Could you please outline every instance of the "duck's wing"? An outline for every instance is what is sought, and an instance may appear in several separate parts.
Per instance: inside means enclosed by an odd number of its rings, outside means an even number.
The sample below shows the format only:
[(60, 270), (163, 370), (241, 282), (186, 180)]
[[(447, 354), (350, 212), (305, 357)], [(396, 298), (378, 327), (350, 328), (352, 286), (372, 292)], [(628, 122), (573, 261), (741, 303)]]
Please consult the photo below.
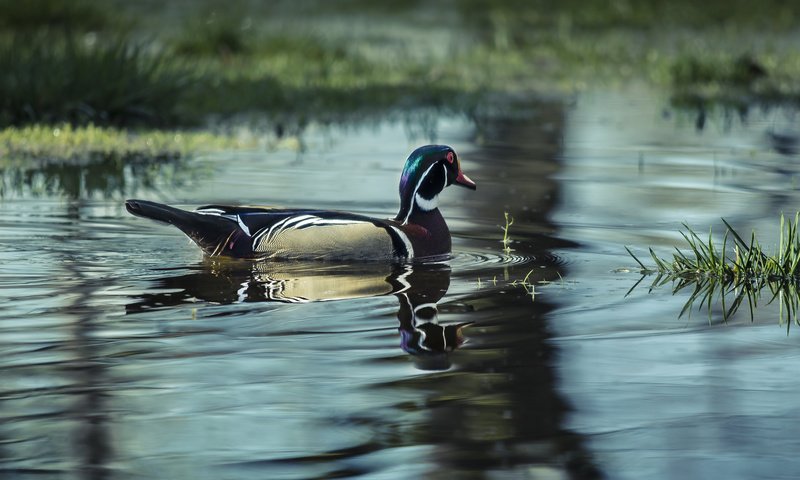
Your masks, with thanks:
[[(197, 209), (196, 213), (224, 218), (236, 223), (241, 231), (249, 237), (250, 256), (266, 258), (379, 260), (394, 259), (407, 259), (413, 256), (413, 251), (406, 235), (389, 221), (351, 213), (327, 210), (297, 209), (283, 209), (266, 207), (209, 205)], [(224, 246), (218, 254), (227, 254)]]

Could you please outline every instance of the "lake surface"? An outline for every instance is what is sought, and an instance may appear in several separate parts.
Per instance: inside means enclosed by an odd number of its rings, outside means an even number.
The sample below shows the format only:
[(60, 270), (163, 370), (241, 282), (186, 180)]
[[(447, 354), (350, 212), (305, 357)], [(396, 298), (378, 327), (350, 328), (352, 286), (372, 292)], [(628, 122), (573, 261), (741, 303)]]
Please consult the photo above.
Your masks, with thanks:
[[(793, 214), (800, 204), (798, 157), (773, 140), (791, 130), (792, 112), (753, 110), (745, 117), (673, 111), (664, 97), (634, 90), (625, 94), (589, 93), (567, 100), (537, 100), (518, 108), (525, 115), (493, 113), (474, 119), (446, 117), (307, 131), (301, 151), (222, 152), (180, 162), (125, 164), (115, 162), (2, 171), (0, 211), (0, 478), (30, 479), (192, 478), (196, 479), (417, 478), (558, 479), (797, 478), (800, 383), (794, 379), (800, 336), (764, 298), (752, 316), (743, 310), (725, 319), (719, 306), (678, 316), (690, 294), (642, 281), (626, 246), (644, 259), (649, 245), (665, 256), (682, 243), (681, 224), (722, 233), (721, 216), (742, 232), (756, 231), (765, 246), (777, 242), (779, 213)], [(453, 232), (454, 256), (448, 263), (410, 266), (209, 261), (176, 230), (126, 214), (122, 201), (127, 197), (147, 198), (191, 208), (208, 203), (251, 203), (339, 209), (386, 217), (396, 213), (399, 171), (412, 148), (429, 142), (452, 144), (478, 191), (448, 188), (440, 206)], [(502, 250), (504, 211), (512, 215), (510, 253)]]

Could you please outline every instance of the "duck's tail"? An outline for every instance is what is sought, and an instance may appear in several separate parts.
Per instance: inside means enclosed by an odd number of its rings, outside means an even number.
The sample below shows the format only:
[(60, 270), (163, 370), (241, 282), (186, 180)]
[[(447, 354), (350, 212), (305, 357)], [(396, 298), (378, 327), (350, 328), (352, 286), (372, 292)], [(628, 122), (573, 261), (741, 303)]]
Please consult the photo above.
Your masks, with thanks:
[(236, 222), (220, 216), (202, 214), (183, 210), (163, 204), (142, 200), (130, 199), (125, 202), (126, 210), (134, 215), (174, 225), (203, 249), (206, 254), (213, 256), (227, 254), (234, 249), (234, 244), (241, 230)]

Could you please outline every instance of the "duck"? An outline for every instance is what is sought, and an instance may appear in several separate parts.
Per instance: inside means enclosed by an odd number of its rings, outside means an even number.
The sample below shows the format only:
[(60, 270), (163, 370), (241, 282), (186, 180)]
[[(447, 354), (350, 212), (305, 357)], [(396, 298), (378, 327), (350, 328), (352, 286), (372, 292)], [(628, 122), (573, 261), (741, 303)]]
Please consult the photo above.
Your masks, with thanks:
[(208, 205), (189, 211), (164, 204), (145, 200), (129, 199), (125, 201), (126, 210), (136, 216), (174, 225), (199, 246), (207, 256), (251, 259), (389, 261), (404, 262), (447, 259), (451, 252), (451, 235), (439, 208), (439, 196), (447, 186), (456, 185), (476, 191), (476, 183), (463, 173), (456, 152), (448, 145), (425, 145), (414, 150), (408, 157), (401, 173), (399, 185), (400, 207), (395, 217), (384, 219), (343, 211), (312, 209), (290, 209), (262, 206)]

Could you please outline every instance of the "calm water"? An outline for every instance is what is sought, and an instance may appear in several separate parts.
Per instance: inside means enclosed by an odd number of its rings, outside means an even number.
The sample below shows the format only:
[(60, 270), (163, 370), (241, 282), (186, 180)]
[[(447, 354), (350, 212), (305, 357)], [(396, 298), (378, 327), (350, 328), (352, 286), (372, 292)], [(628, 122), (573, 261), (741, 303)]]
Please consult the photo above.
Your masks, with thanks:
[[(768, 138), (792, 127), (789, 112), (752, 112), (747, 118), (710, 116), (700, 132), (694, 116), (671, 111), (663, 98), (636, 92), (627, 95), (587, 94), (568, 102), (533, 102), (524, 116), (493, 115), (478, 122), (444, 117), (424, 127), (401, 122), (307, 133), (305, 151), (220, 153), (187, 162), (146, 165), (104, 164), (3, 172), (0, 227), (0, 478), (128, 479), (485, 478), (489, 479), (797, 478), (800, 383), (794, 378), (800, 338), (770, 305), (723, 320), (718, 307), (678, 317), (689, 293), (672, 294), (669, 286), (648, 290), (649, 280), (626, 295), (640, 277), (623, 246), (643, 254), (649, 245), (665, 255), (680, 242), (681, 221), (703, 232), (725, 218), (744, 233), (756, 228), (765, 244), (776, 241), (779, 212), (793, 213), (800, 203), (797, 156), (777, 154)], [(192, 207), (215, 202), (334, 208), (388, 217), (395, 212), (398, 174), (410, 149), (432, 141), (450, 144), (461, 154), (463, 170), (479, 184), (476, 192), (448, 189), (441, 204), (454, 236), (454, 259), (443, 264), (416, 266), (210, 262), (176, 230), (127, 215), (121, 201), (132, 195)], [(511, 254), (504, 254), (500, 242), (504, 211), (513, 214)]]

